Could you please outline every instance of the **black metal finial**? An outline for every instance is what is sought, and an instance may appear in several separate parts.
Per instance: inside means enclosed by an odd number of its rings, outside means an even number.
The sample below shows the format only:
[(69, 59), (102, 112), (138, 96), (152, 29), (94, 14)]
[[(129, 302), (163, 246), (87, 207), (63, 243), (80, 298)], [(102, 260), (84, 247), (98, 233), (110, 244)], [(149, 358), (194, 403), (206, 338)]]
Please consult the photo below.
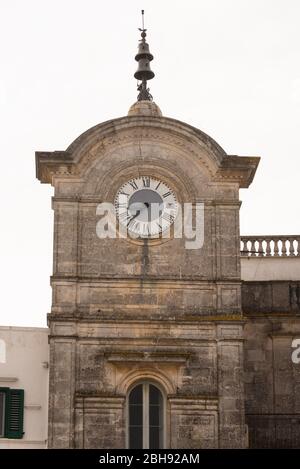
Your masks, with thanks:
[(142, 18), (142, 30), (146, 29), (144, 27), (144, 10), (141, 10)]
[(138, 49), (138, 54), (134, 57), (138, 62), (138, 69), (133, 76), (142, 83), (138, 83), (138, 89), (139, 93), (137, 98), (139, 100), (137, 101), (146, 100), (152, 101), (152, 97), (147, 86), (147, 80), (151, 79), (155, 76), (154, 72), (150, 69), (150, 63), (153, 59), (153, 56), (150, 52), (148, 43), (146, 41), (146, 30), (144, 26), (144, 10), (142, 10), (142, 28), (138, 28), (141, 33), (142, 38), (139, 42)]

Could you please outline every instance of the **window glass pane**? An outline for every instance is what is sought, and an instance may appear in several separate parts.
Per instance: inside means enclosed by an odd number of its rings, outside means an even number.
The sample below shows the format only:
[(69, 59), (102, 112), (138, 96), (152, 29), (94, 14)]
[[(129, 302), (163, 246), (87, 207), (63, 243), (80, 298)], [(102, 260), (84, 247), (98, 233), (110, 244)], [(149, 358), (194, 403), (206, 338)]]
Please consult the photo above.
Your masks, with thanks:
[(130, 396), (129, 398), (130, 404), (138, 404), (142, 405), (143, 403), (143, 388), (142, 384), (141, 384), (132, 389), (131, 393), (130, 391)]
[(162, 438), (163, 434), (163, 399), (160, 390), (153, 385), (149, 385), (149, 449), (157, 449), (162, 448), (163, 444)]
[(156, 406), (150, 405), (149, 420), (150, 427), (151, 426), (160, 426), (160, 406)]
[(138, 385), (130, 392), (129, 399), (129, 449), (143, 449), (143, 385)]
[(130, 414), (130, 425), (133, 426), (141, 426), (143, 421), (143, 406), (141, 405), (130, 405), (130, 410), (129, 408)]
[(157, 386), (151, 385), (149, 387), (149, 399), (150, 405), (156, 404), (159, 405), (160, 403), (161, 391), (160, 393), (159, 389), (155, 387)]
[(160, 431), (159, 427), (150, 427), (149, 432), (149, 449), (158, 449), (161, 447), (160, 444)]
[(0, 437), (2, 437), (4, 436), (4, 432), (5, 414), (5, 393), (0, 391)]
[(129, 448), (132, 449), (142, 449), (143, 447), (143, 428), (141, 427), (134, 426), (130, 426), (129, 433)]

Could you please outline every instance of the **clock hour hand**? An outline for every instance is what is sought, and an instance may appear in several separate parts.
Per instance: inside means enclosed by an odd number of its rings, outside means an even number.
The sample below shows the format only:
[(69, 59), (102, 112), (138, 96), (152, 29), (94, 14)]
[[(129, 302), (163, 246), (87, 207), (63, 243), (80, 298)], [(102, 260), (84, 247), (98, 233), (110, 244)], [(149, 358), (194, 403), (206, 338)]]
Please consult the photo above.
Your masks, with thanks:
[(127, 227), (140, 213), (141, 212), (137, 210), (137, 213), (130, 218), (127, 223)]
[(146, 205), (142, 202), (134, 202), (136, 203), (132, 203), (129, 207), (129, 213), (134, 214), (132, 218), (131, 216), (131, 219), (136, 217), (137, 216), (145, 209), (144, 205)]

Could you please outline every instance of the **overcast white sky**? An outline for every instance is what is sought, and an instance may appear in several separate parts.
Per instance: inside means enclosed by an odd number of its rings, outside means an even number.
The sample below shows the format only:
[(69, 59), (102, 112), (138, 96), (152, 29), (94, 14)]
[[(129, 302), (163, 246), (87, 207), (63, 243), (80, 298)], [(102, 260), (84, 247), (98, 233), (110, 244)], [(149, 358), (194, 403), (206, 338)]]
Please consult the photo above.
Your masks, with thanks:
[(136, 83), (132, 75), (136, 69), (134, 58), (137, 48), (141, 8), (145, 9), (145, 19), (151, 50), (155, 57), (151, 65), (157, 77), (150, 83), (152, 93), (163, 114), (192, 124), (210, 135), (230, 154), (257, 156), (262, 158), (254, 183), (246, 190), (241, 190), (241, 234), (300, 234), (299, 200), (300, 182), (300, 142), (299, 138), (300, 104), (300, 0), (72, 0), (0, 0), (0, 54), (1, 190), (0, 268), (1, 274), (0, 325), (45, 326), (51, 302), (50, 278), (52, 266), (52, 244), (53, 214), (51, 208), (52, 189), (36, 180), (34, 154), (36, 150), (63, 150), (81, 133), (97, 123), (127, 114), (128, 108), (136, 99)]

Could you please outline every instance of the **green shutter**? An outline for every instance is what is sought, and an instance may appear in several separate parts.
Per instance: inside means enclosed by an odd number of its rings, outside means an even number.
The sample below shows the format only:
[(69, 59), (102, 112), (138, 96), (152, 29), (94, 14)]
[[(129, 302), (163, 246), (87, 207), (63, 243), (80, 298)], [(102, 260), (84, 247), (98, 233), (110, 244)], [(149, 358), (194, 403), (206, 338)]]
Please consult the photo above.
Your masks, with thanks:
[(6, 406), (6, 426), (5, 437), (10, 438), (18, 439), (23, 437), (23, 426), (24, 404), (24, 390), (18, 389), (9, 389), (7, 393)]

